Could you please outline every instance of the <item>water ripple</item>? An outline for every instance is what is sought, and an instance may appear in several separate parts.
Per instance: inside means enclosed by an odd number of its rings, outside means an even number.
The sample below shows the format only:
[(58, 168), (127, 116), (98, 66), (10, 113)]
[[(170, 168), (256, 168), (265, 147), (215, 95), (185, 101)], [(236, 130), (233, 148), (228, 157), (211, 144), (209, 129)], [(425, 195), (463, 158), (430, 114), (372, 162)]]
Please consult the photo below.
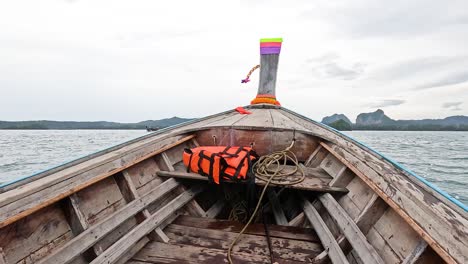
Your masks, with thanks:
[(347, 133), (352, 137), (377, 150), (381, 153), (397, 161), (450, 194), (465, 204), (468, 204), (468, 191), (465, 189), (468, 184), (468, 132), (446, 132), (439, 131), (435, 132), (423, 131), (352, 131)]

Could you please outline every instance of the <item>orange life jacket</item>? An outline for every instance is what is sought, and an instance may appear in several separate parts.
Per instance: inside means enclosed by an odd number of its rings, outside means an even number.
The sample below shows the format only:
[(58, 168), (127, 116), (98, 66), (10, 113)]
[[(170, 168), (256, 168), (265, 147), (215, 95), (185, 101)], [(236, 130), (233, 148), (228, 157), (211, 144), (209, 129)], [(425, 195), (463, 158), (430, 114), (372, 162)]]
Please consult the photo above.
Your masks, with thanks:
[(208, 177), (212, 181), (218, 184), (225, 179), (235, 181), (246, 180), (249, 174), (253, 163), (259, 156), (249, 147), (212, 146), (204, 146), (190, 149), (184, 149), (183, 158), (183, 163), (187, 168), (187, 172), (191, 171)]

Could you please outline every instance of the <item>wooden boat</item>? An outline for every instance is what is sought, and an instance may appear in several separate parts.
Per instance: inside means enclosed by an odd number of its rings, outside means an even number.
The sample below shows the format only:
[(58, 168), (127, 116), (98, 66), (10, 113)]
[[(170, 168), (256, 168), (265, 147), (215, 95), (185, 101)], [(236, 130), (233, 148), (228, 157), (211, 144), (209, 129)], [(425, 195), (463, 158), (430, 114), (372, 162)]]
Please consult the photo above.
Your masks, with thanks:
[(159, 128), (155, 128), (146, 126), (146, 130), (149, 132), (151, 132), (159, 130)]
[[(389, 159), (358, 142), (322, 124), (274, 104), (275, 85), (279, 50), (274, 54), (261, 54), (259, 99), (274, 103), (253, 104), (244, 108), (252, 114), (244, 114), (231, 110), (161, 130), (0, 187), (0, 263), (129, 263), (136, 264), (159, 263), (226, 263), (227, 248), (245, 224), (241, 219), (229, 218), (230, 212), (242, 198), (246, 185), (226, 183), (219, 185), (209, 183), (204, 176), (187, 172), (181, 160), (184, 148), (214, 145), (252, 146), (260, 156), (285, 149), (295, 140), (291, 151), (295, 153), (306, 178), (299, 184), (287, 186), (270, 185), (258, 219), (248, 227), (234, 247), (232, 254), (235, 263), (468, 263), (468, 218), (465, 206)], [(255, 182), (259, 193), (266, 183), (258, 178)]]

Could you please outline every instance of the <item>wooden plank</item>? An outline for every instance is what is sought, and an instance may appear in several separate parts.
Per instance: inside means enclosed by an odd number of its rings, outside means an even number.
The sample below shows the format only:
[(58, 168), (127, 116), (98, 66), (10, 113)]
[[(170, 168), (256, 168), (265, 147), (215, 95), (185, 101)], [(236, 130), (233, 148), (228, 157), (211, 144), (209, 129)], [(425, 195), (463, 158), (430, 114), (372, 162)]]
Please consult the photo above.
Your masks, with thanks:
[(318, 149), (318, 151), (313, 157), (310, 161), (307, 166), (310, 167), (319, 167), (319, 166), (324, 159), (328, 154), (328, 151), (322, 147), (323, 148)]
[(129, 203), (124, 207), (121, 208), (94, 225), (89, 227), (89, 228), (64, 245), (59, 251), (43, 259), (40, 263), (68, 263), (93, 245), (103, 237), (111, 232), (125, 221), (143, 209), (148, 205), (164, 195), (179, 185), (175, 180), (172, 179), (165, 182), (144, 196)]
[(416, 246), (412, 252), (402, 261), (402, 264), (413, 264), (417, 263), (417, 262), (428, 247), (428, 244), (423, 240), (421, 240)]
[[(116, 177), (117, 182), (122, 193), (127, 201), (128, 203), (136, 199), (141, 198), (131, 178), (131, 176), (126, 170), (122, 171), (122, 176), (121, 180), (117, 180), (120, 177)], [(169, 242), (167, 237), (159, 227), (149, 233), (149, 237), (153, 240), (159, 239), (163, 242)], [(140, 212), (136, 214), (136, 217), (139, 223), (140, 223), (151, 216), (150, 212), (145, 208)]]
[[(88, 229), (89, 225), (87, 219), (85, 215), (79, 207), (80, 199), (76, 193), (74, 193), (64, 200), (65, 203), (64, 208), (65, 215), (72, 231), (75, 236), (79, 235), (79, 234)], [(100, 252), (100, 250), (94, 246), (92, 248), (82, 254), (87, 259), (94, 259)]]
[(115, 263), (117, 264), (124, 264), (128, 261), (144, 247), (150, 240), (145, 236), (137, 242), (134, 246)]
[[(453, 210), (450, 217), (453, 221), (444, 220), (439, 217), (443, 214), (437, 214), (432, 210), (425, 211), (421, 206), (414, 204), (419, 200), (412, 197), (408, 197), (402, 193), (399, 189), (390, 186), (386, 179), (372, 170), (360, 160), (353, 155), (350, 155), (346, 150), (340, 149), (341, 155), (329, 146), (323, 143), (321, 143), (327, 150), (340, 160), (351, 170), (358, 176), (384, 200), (388, 204), (439, 254), (446, 262), (453, 263), (457, 262), (454, 258), (455, 255), (460, 261), (464, 260), (468, 260), (468, 256), (463, 254), (463, 248), (468, 248), (468, 242), (459, 241), (447, 237), (447, 232), (450, 225), (451, 231), (458, 229), (457, 234), (468, 234), (468, 225), (464, 225), (454, 224), (453, 219), (456, 216)], [(435, 219), (445, 221), (444, 225), (435, 228), (434, 226), (430, 229), (424, 228), (432, 225)], [(450, 254), (446, 245), (453, 245), (450, 249)], [(462, 221), (462, 217), (457, 217), (461, 221), (468, 222), (466, 218)], [(391, 190), (391, 196), (386, 192)], [(407, 212), (412, 212), (412, 218)], [(419, 224), (418, 222), (427, 223), (423, 225)], [(398, 175), (392, 175), (395, 177), (401, 177)], [(409, 189), (406, 185), (405, 190)], [(362, 169), (366, 174), (361, 171)]]
[[(160, 168), (154, 159), (150, 158), (132, 166), (124, 170), (129, 174), (133, 183), (138, 191), (140, 195), (152, 189), (150, 186), (154, 187), (161, 183), (162, 179), (157, 176), (156, 172), (160, 170)], [(149, 188), (145, 186), (150, 185)]]
[(199, 147), (200, 145), (196, 139), (197, 138), (193, 138), (192, 141), (192, 142), (195, 147)]
[(273, 121), (269, 111), (269, 109), (251, 109), (252, 114), (248, 115), (240, 115), (244, 117), (235, 123), (235, 127), (272, 127), (273, 125)]
[(204, 217), (211, 218), (216, 218), (216, 217), (222, 210), (226, 204), (225, 200), (217, 200), (206, 212), (204, 216)]
[(288, 221), (283, 210), (281, 206), (278, 198), (275, 191), (271, 189), (270, 188), (267, 192), (268, 198), (270, 202), (274, 216), (277, 225), (284, 225), (282, 226), (288, 225)]
[(338, 172), (330, 182), (330, 186), (333, 186), (346, 187), (349, 183), (355, 176), (351, 171), (347, 171), (347, 167), (345, 166), (343, 166), (339, 172), (338, 170)]
[(22, 220), (4, 228), (0, 229), (0, 246), (3, 250), (8, 263), (15, 263), (23, 261), (35, 262), (59, 248), (73, 238), (73, 234), (67, 222), (66, 217), (59, 204), (55, 204), (33, 214)]
[[(239, 233), (245, 225), (236, 221), (214, 219), (193, 217), (191, 216), (181, 215), (172, 223), (174, 224), (191, 227), (226, 231)], [(319, 242), (319, 240), (313, 229), (307, 228), (287, 226), (269, 225), (268, 228), (270, 237), (275, 237), (287, 239), (300, 240), (314, 242)], [(245, 231), (245, 234), (247, 234), (266, 236), (263, 224), (252, 223)]]
[(0, 264), (7, 264), (7, 262), (5, 254), (3, 251), (3, 250), (0, 246)]
[[(170, 224), (165, 230), (168, 235), (171, 239), (171, 244), (179, 244), (195, 246), (201, 246), (205, 248), (220, 249), (227, 250), (238, 233), (211, 229), (206, 229), (194, 227), (180, 226), (182, 225)], [(282, 262), (279, 260), (307, 261), (314, 258), (318, 254), (324, 249), (318, 241), (318, 243), (289, 239), (270, 237), (274, 261)], [(269, 256), (268, 243), (266, 237), (257, 235), (244, 234), (234, 248), (234, 252), (253, 253), (258, 255)]]
[[(235, 124), (241, 120), (248, 117), (248, 115), (243, 115), (236, 112), (237, 114), (226, 117), (226, 118), (210, 124), (210, 127), (215, 127), (219, 126), (224, 127), (229, 127)], [(221, 143), (219, 141), (215, 143), (218, 145)]]
[[(372, 227), (384, 213), (388, 209), (388, 205), (376, 194), (367, 204), (366, 206), (354, 220), (354, 221), (364, 235), (367, 235), (369, 231)], [(348, 242), (343, 234), (336, 240), (345, 253), (351, 250), (349, 242)], [(328, 258), (328, 252), (324, 251), (318, 256), (314, 260), (314, 262), (321, 263), (326, 262)]]
[(273, 127), (283, 129), (292, 129), (300, 131), (304, 130), (308, 130), (300, 124), (297, 123), (293, 121), (288, 117), (284, 115), (279, 111), (275, 109), (268, 109), (273, 121)]
[(319, 196), (319, 199), (322, 203), (329, 213), (334, 219), (343, 233), (358, 255), (361, 260), (365, 263), (384, 263), (384, 262), (379, 255), (372, 246), (368, 243), (366, 238), (358, 227), (349, 216), (337, 202), (330, 194), (324, 194)]
[(321, 144), (320, 146), (319, 144), (307, 159), (305, 163), (304, 163), (306, 167), (310, 166), (310, 165), (312, 161), (318, 153), (322, 148)]
[[(150, 263), (183, 264), (208, 263), (224, 263), (226, 259), (226, 250), (214, 249), (206, 248), (197, 246), (177, 245), (155, 242), (151, 242), (133, 257), (132, 261), (140, 261), (146, 264)], [(232, 256), (234, 263), (270, 263), (269, 257), (252, 254), (233, 252)]]
[[(139, 162), (193, 138), (195, 136), (191, 135), (176, 141), (171, 140), (158, 142), (157, 148), (140, 153), (138, 152), (134, 153), (128, 157), (124, 159), (125, 153), (119, 156), (111, 162), (111, 166), (105, 164), (88, 169), (88, 171), (78, 170), (73, 167), (48, 177), (37, 180), (28, 184), (23, 187), (0, 194), (0, 204), (4, 205), (0, 210), (0, 228), (5, 226), (70, 195), (129, 167)], [(51, 185), (60, 180), (63, 182), (58, 183), (52, 188), (47, 188)], [(75, 180), (76, 175), (79, 179)]]
[(330, 231), (324, 222), (315, 208), (306, 198), (302, 197), (303, 209), (305, 214), (307, 218), (314, 228), (322, 243), (325, 249), (328, 250), (328, 255), (334, 264), (343, 263), (348, 263), (347, 259), (343, 253), (343, 252)]
[(382, 216), (389, 207), (379, 196), (375, 194), (370, 200), (365, 207), (357, 217), (354, 221), (358, 226), (365, 235), (370, 229)]
[(152, 215), (140, 224), (125, 235), (90, 263), (92, 264), (103, 263), (111, 264), (117, 261), (129, 250), (131, 246), (152, 230), (159, 226), (162, 222), (169, 218), (174, 212), (186, 204), (205, 188), (201, 185), (196, 185), (180, 195), (172, 201)]
[(397, 255), (387, 242), (384, 237), (383, 237), (373, 228), (371, 228), (366, 236), (368, 240), (374, 247), (379, 253), (384, 260), (388, 263), (401, 263), (402, 259)]
[[(315, 178), (322, 178), (330, 180), (334, 179), (328, 174), (328, 173), (321, 168), (315, 168), (307, 167), (302, 164), (299, 164), (299, 165), (304, 172), (304, 173), (306, 177)], [(285, 165), (284, 167), (284, 171), (286, 172), (294, 170), (297, 167), (290, 165)], [(298, 172), (294, 175), (300, 175), (300, 173)]]
[(71, 217), (70, 218), (70, 227), (71, 227), (74, 234), (77, 235), (87, 229), (89, 225), (88, 224), (86, 218), (86, 217), (80, 209), (79, 206), (79, 199), (77, 195), (73, 194), (68, 197), (70, 209), (69, 212)]
[[(319, 192), (336, 192), (347, 193), (347, 188), (329, 186), (326, 182), (316, 178), (307, 178), (304, 182), (291, 186), (286, 186), (285, 188), (305, 190)], [(177, 172), (179, 171), (174, 172), (160, 171), (157, 174), (162, 177), (171, 177), (185, 179), (197, 180), (204, 181), (208, 181), (208, 178), (195, 173)], [(263, 186), (265, 185), (265, 182), (257, 179), (256, 181), (256, 185)], [(275, 186), (274, 184), (270, 184), (271, 186)], [(229, 180), (224, 182), (229, 183)]]
[(173, 172), (175, 170), (173, 166), (173, 162), (169, 159), (168, 155), (164, 152), (163, 152), (159, 155), (162, 157), (163, 161), (168, 169), (169, 171)]
[(386, 241), (386, 242), (393, 250), (398, 256), (402, 260), (408, 255), (410, 254), (412, 249), (420, 242), (421, 238), (394, 210), (387, 210), (382, 216), (375, 224), (373, 227)]
[(302, 212), (300, 213), (290, 221), (289, 221), (288, 225), (291, 226), (299, 226), (303, 224), (305, 219), (305, 215), (304, 212)]
[(335, 178), (340, 172), (342, 170), (346, 168), (346, 166), (344, 165), (337, 159), (331, 154), (328, 154), (322, 162), (321, 161), (320, 167), (326, 171), (331, 177)]
[[(202, 217), (206, 214), (204, 210), (201, 207), (195, 200), (191, 200), (187, 206), (187, 208), (191, 214), (197, 216)], [(170, 172), (174, 172), (175, 170), (173, 164), (175, 163), (173, 163), (165, 152), (164, 152), (160, 154), (165, 165)], [(182, 185), (178, 188), (177, 193), (181, 193), (186, 191), (185, 187)], [(160, 177), (160, 172), (163, 172), (161, 171), (157, 173)]]

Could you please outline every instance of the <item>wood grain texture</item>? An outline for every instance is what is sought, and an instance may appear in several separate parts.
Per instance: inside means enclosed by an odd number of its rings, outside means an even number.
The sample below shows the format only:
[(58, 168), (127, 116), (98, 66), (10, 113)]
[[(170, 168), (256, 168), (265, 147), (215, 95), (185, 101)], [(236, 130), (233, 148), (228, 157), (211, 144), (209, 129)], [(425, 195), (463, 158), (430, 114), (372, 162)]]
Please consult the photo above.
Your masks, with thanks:
[[(289, 186), (281, 186), (288, 189), (295, 189), (312, 191), (317, 192), (337, 192), (346, 193), (347, 189), (345, 188), (329, 186), (326, 181), (318, 178), (306, 178), (304, 181), (298, 184)], [(164, 171), (159, 171), (157, 174), (162, 177), (171, 177), (175, 178), (196, 180), (203, 181), (208, 181), (208, 178), (195, 173), (189, 173), (176, 171), (172, 172)], [(260, 186), (264, 186), (265, 182), (257, 179), (255, 183)], [(275, 186), (275, 184), (270, 184), (270, 186)], [(229, 181), (225, 181), (225, 183), (230, 183)]]
[(275, 95), (275, 90), (276, 84), (277, 74), (279, 59), (279, 54), (262, 54), (260, 61), (260, 77), (258, 89), (258, 94), (260, 95), (262, 94)]
[(146, 195), (127, 204), (125, 207), (121, 208), (112, 214), (103, 219), (80, 234), (66, 244), (57, 252), (47, 257), (39, 263), (70, 263), (72, 260), (99, 241), (103, 237), (111, 232), (128, 219), (140, 211), (153, 201), (159, 198), (174, 188), (178, 186), (178, 183), (174, 180), (168, 180)]
[[(133, 261), (139, 261), (146, 264), (149, 263), (184, 264), (207, 263), (224, 263), (226, 259), (226, 250), (214, 249), (197, 246), (181, 245), (177, 245), (154, 242), (152, 242), (135, 255), (135, 256), (130, 263), (136, 263)], [(271, 263), (269, 257), (258, 255), (234, 252), (232, 256), (234, 263)], [(302, 262), (282, 262), (286, 264), (291, 263), (304, 263)]]
[(407, 257), (402, 261), (402, 264), (415, 264), (420, 258), (428, 246), (426, 242), (424, 240), (420, 240), (420, 241)]
[[(169, 243), (197, 246), (202, 246), (206, 248), (227, 250), (231, 242), (238, 234), (233, 232), (218, 230), (198, 228), (171, 224), (164, 230), (171, 239)], [(318, 243), (289, 239), (271, 237), (270, 240), (275, 261), (283, 260), (304, 261), (309, 261), (322, 251), (323, 247)], [(239, 252), (269, 257), (269, 252), (266, 237), (257, 235), (245, 234), (234, 248), (234, 252)]]
[(279, 225), (284, 225), (282, 226), (288, 225), (288, 221), (282, 208), (276, 193), (274, 190), (270, 189), (268, 190), (267, 191), (267, 195), (272, 209), (276, 224)]
[(0, 246), (3, 250), (7, 263), (16, 263), (21, 261), (28, 262), (37, 262), (45, 256), (53, 252), (73, 238), (73, 234), (59, 205), (52, 205), (41, 210), (15, 223), (4, 228), (0, 229)]
[[(172, 223), (177, 225), (215, 230), (219, 230), (238, 233), (244, 226), (241, 222), (225, 220), (203, 218), (181, 215)], [(313, 242), (318, 242), (320, 241), (313, 229), (307, 228), (287, 226), (269, 225), (269, 235), (273, 237)], [(244, 232), (247, 234), (266, 236), (263, 224), (252, 223)]]
[(365, 236), (351, 218), (330, 194), (324, 194), (319, 196), (320, 200), (324, 206), (337, 223), (342, 232), (348, 240), (351, 245), (358, 255), (361, 260), (365, 263), (384, 263), (384, 262), (379, 255), (372, 246), (368, 242)]
[[(126, 201), (130, 202), (136, 199), (141, 198), (132, 180), (131, 173), (126, 170), (124, 170), (121, 177), (115, 177), (121, 191)], [(167, 237), (159, 227), (152, 231), (147, 235), (153, 240), (158, 239), (163, 242), (169, 242)], [(135, 215), (136, 219), (137, 219), (137, 223), (140, 223), (151, 216), (150, 212), (145, 208), (140, 212)]]
[(206, 212), (204, 216), (204, 217), (211, 218), (216, 218), (217, 215), (221, 213), (226, 204), (225, 200), (217, 200)]
[(348, 263), (347, 259), (344, 254), (337, 242), (325, 223), (320, 216), (320, 215), (315, 208), (306, 198), (302, 197), (303, 209), (305, 214), (307, 218), (314, 228), (321, 241), (324, 248), (328, 251), (328, 255), (334, 264), (343, 263)]
[(130, 250), (132, 245), (140, 240), (144, 236), (152, 230), (159, 226), (162, 222), (166, 220), (174, 213), (192, 199), (204, 189), (201, 185), (197, 185), (183, 193), (148, 218), (122, 237), (104, 252), (91, 262), (92, 264), (103, 263), (115, 263)]
[[(383, 177), (368, 166), (355, 155), (350, 154), (347, 150), (337, 147), (337, 151), (322, 142), (322, 145), (344, 163), (351, 170), (365, 182), (375, 192), (384, 200), (439, 254), (441, 255), (444, 260), (450, 263), (458, 263), (454, 258), (455, 256), (460, 264), (468, 260), (468, 256), (462, 252), (468, 251), (468, 241), (459, 238), (468, 236), (468, 220), (462, 216), (453, 211), (448, 215), (446, 210), (437, 214), (435, 210), (428, 208), (431, 204), (418, 202), (422, 194), (415, 185), (412, 189), (408, 189), (409, 182), (400, 175), (386, 175)], [(405, 185), (403, 189), (397, 184), (399, 180), (403, 180), (399, 183)], [(413, 192), (412, 197), (410, 197), (404, 192)], [(444, 207), (444, 203), (438, 202), (438, 205)], [(435, 227), (436, 223), (443, 223)], [(449, 251), (448, 245), (452, 245)], [(446, 236), (451, 233), (451, 237)], [(467, 224), (460, 224), (465, 222)]]
[[(191, 215), (203, 217), (206, 213), (203, 209), (198, 203), (195, 199), (191, 200), (190, 199), (186, 209)], [(174, 163), (165, 152), (164, 152), (160, 154), (160, 155), (165, 166), (170, 172), (175, 172)], [(186, 188), (182, 185), (181, 185), (176, 189), (176, 193), (178, 194), (182, 193), (186, 191)], [(157, 173), (159, 177), (162, 171), (161, 171)]]

